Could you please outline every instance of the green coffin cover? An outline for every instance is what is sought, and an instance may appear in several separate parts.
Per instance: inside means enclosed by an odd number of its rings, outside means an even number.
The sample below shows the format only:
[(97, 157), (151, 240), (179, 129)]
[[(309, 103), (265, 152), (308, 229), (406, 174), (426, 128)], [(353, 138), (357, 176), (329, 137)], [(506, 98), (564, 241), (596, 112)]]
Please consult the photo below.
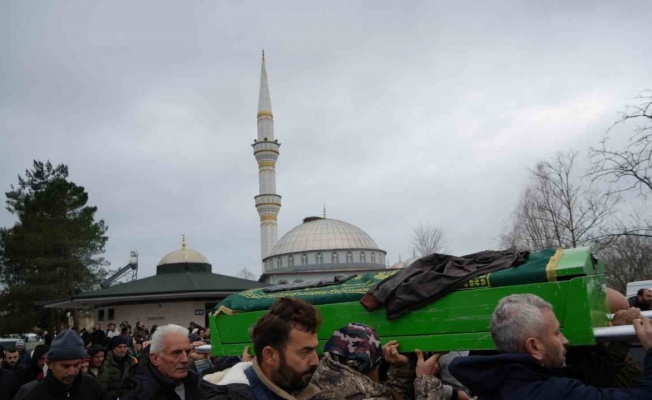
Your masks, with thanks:
[[(566, 250), (560, 248), (544, 250), (530, 253), (527, 263), (476, 277), (465, 283), (459, 290), (464, 290), (538, 283), (569, 279), (573, 277), (595, 273), (589, 247)], [(359, 275), (340, 284), (322, 287), (299, 289), (267, 293), (262, 289), (247, 290), (227, 297), (212, 310), (214, 315), (266, 310), (280, 297), (298, 297), (305, 300), (314, 305), (331, 304), (359, 301), (362, 297), (372, 286), (397, 272), (396, 270), (388, 270), (387, 272)]]

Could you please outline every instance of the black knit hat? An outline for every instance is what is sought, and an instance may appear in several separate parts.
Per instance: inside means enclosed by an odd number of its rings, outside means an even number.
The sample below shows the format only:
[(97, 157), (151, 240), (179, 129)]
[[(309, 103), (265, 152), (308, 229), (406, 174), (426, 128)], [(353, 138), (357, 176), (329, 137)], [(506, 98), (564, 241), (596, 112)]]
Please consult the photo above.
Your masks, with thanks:
[(48, 360), (54, 361), (69, 360), (75, 360), (84, 358), (86, 355), (86, 351), (83, 345), (83, 342), (79, 334), (73, 330), (65, 330), (52, 341), (50, 349), (48, 353)]
[(113, 350), (116, 347), (123, 344), (129, 346), (129, 338), (126, 336), (121, 335), (117, 335), (112, 338), (109, 344), (109, 350)]
[(98, 353), (101, 352), (105, 352), (105, 349), (100, 345), (92, 345), (87, 351), (88, 355), (92, 358), (93, 357)]

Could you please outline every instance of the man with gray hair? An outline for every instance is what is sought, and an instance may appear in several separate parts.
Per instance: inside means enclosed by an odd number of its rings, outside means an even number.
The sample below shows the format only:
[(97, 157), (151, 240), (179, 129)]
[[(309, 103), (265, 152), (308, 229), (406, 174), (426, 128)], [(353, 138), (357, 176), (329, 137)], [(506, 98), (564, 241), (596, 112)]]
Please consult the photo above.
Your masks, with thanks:
[(158, 327), (152, 338), (150, 349), (149, 362), (137, 365), (131, 375), (123, 382), (120, 399), (141, 400), (193, 400), (198, 399), (198, 388), (199, 374), (189, 369), (189, 355), (191, 348), (187, 329), (175, 324), (170, 324)]
[(517, 400), (528, 399), (535, 400), (562, 399), (603, 400), (635, 400), (652, 398), (652, 325), (652, 321), (644, 318), (634, 320), (635, 333), (646, 350), (644, 375), (636, 388), (603, 389), (585, 385), (578, 380), (562, 377), (559, 368), (565, 365), (566, 348), (568, 341), (560, 330), (560, 325), (553, 311), (552, 305), (537, 296), (530, 294), (519, 294), (502, 298), (493, 314), (490, 325), (490, 332), (495, 346), (501, 354), (490, 356), (474, 356), (457, 358), (449, 365), (449, 370), (460, 382), (471, 390), (481, 400)]

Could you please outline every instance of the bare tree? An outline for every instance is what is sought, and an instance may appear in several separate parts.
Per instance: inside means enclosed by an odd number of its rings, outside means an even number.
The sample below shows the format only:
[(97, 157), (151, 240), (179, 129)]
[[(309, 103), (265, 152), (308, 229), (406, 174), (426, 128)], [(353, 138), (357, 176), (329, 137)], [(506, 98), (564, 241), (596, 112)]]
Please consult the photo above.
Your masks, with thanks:
[(413, 232), (411, 240), (414, 250), (421, 257), (434, 253), (447, 251), (448, 243), (444, 233), (440, 228), (434, 226), (421, 224), (413, 229)]
[(503, 246), (515, 246), (519, 248), (536, 250), (548, 247), (560, 247), (571, 248), (594, 242), (600, 237), (601, 229), (607, 225), (619, 200), (617, 196), (600, 193), (575, 181), (573, 174), (577, 153), (558, 153), (552, 162), (539, 162), (535, 169), (531, 171), (531, 182), (525, 189), (513, 215), (510, 227), (501, 237), (500, 241)]
[(245, 267), (237, 273), (237, 277), (245, 279), (254, 281), (257, 280), (256, 275)]
[(603, 262), (605, 266), (605, 277), (609, 286), (625, 294), (627, 283), (629, 282), (649, 279), (652, 274), (652, 238), (636, 236), (626, 235), (615, 238), (615, 240), (598, 252), (598, 256)]
[[(589, 149), (592, 165), (588, 175), (593, 181), (600, 180), (605, 180), (613, 185), (612, 192), (618, 193), (628, 191), (637, 191), (644, 196), (648, 195), (652, 189), (652, 91), (648, 90), (635, 98), (636, 104), (627, 107), (612, 127), (634, 124), (634, 129), (625, 146), (621, 148), (613, 148), (608, 145), (609, 136), (603, 139), (598, 147)], [(623, 226), (618, 232), (611, 232), (606, 235), (614, 239), (623, 236), (652, 237), (652, 227), (648, 224)]]
[(629, 106), (612, 127), (625, 124), (635, 124), (636, 126), (627, 143), (623, 148), (617, 149), (608, 146), (608, 137), (604, 138), (598, 147), (589, 149), (592, 165), (589, 175), (593, 180), (606, 179), (611, 183), (621, 185), (612, 190), (619, 192), (637, 190), (644, 194), (649, 193), (652, 189), (652, 91), (647, 90), (635, 98), (636, 104)]

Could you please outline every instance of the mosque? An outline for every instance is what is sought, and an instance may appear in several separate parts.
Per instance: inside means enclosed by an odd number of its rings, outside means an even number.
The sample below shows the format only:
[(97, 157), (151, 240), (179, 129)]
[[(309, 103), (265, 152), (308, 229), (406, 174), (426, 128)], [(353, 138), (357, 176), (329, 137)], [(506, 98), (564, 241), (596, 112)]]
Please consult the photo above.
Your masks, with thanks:
[[(272, 284), (284, 284), (332, 278), (337, 275), (348, 275), (383, 271), (387, 269), (386, 254), (367, 233), (358, 227), (343, 221), (327, 218), (325, 208), (322, 217), (309, 217), (278, 239), (278, 215), (281, 208), (281, 197), (276, 191), (276, 162), (279, 156), (280, 144), (274, 134), (273, 117), (264, 56), (263, 52), (257, 120), (258, 134), (252, 145), (259, 172), (259, 194), (253, 198), (260, 218), (262, 273), (258, 282), (214, 273), (210, 262), (200, 253), (187, 247), (184, 237), (181, 249), (173, 251), (162, 258), (157, 266), (156, 275), (76, 295), (47, 304), (45, 308), (93, 308), (95, 312), (95, 321), (104, 324), (128, 321), (133, 324), (140, 320), (148, 325), (174, 323), (185, 325), (191, 321), (207, 324), (209, 311), (221, 300), (231, 294)], [(397, 264), (391, 268), (406, 267), (411, 260)]]
[(280, 144), (274, 134), (273, 116), (264, 55), (263, 52), (257, 119), (257, 137), (252, 145), (259, 172), (259, 193), (255, 198), (255, 205), (260, 217), (262, 272), (259, 281), (270, 284), (280, 284), (295, 283), (311, 280), (327, 279), (339, 274), (358, 274), (382, 270), (386, 269), (386, 254), (366, 232), (355, 226), (343, 221), (327, 218), (325, 209), (322, 217), (308, 217), (278, 240), (278, 215), (281, 208), (281, 196), (276, 193), (276, 162), (280, 154)]

